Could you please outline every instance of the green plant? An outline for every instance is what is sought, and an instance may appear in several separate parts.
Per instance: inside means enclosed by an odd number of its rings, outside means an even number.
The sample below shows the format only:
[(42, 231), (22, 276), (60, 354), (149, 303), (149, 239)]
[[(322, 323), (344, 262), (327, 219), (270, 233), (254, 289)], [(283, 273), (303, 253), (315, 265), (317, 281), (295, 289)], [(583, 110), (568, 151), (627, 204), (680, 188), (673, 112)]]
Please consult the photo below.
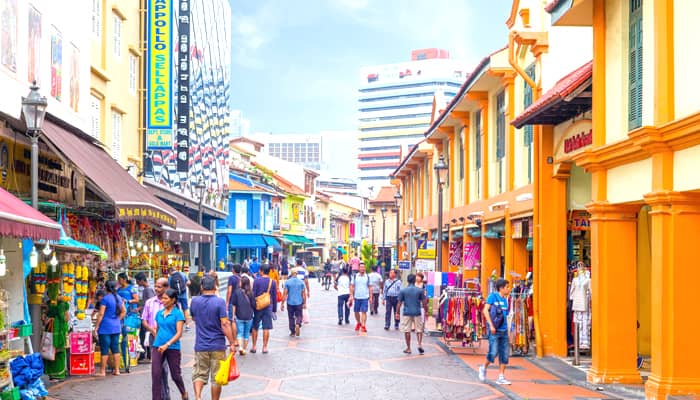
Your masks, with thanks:
[(377, 260), (374, 256), (374, 250), (370, 244), (363, 240), (360, 253), (360, 258), (365, 265), (366, 271), (368, 274), (371, 270), (371, 268), (377, 264)]

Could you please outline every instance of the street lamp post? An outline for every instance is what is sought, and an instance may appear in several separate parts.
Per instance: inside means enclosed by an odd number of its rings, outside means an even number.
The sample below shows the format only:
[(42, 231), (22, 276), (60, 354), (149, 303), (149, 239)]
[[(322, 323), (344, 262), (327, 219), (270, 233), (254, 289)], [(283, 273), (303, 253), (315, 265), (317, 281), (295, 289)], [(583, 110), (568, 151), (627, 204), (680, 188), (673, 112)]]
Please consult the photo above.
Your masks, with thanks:
[(399, 234), (400, 224), (399, 222), (400, 218), (399, 210), (400, 212), (400, 203), (402, 198), (401, 194), (398, 190), (394, 195), (396, 214), (396, 263), (397, 261), (396, 269), (398, 266), (398, 262), (400, 258), (400, 246), (399, 242), (400, 238)]
[[(206, 185), (204, 184), (201, 175), (197, 183), (194, 188), (198, 190), (199, 195), (198, 214), (198, 222), (200, 226), (203, 226), (203, 199), (204, 193), (206, 189)], [(206, 273), (209, 270), (202, 264), (204, 263), (203, 258), (203, 243), (199, 241), (198, 247), (199, 265), (204, 267)]]
[(39, 94), (39, 88), (34, 81), (27, 97), (22, 97), (22, 113), (24, 117), (28, 134), (31, 138), (31, 200), (33, 208), (38, 209), (38, 158), (39, 154), (38, 143), (38, 137), (43, 125), (47, 106), (47, 99)]
[(433, 166), (436, 173), (438, 189), (438, 212), (437, 219), (438, 217), (437, 226), (437, 271), (442, 272), (442, 232), (443, 226), (442, 222), (443, 206), (443, 186), (446, 180), (448, 168), (444, 161), (444, 156), (440, 155), (438, 162)]
[(372, 246), (372, 252), (374, 252), (375, 233), (375, 228), (376, 220), (373, 215), (370, 221), (372, 232), (371, 244)]
[(383, 261), (385, 264), (385, 252), (384, 254), (385, 248), (385, 235), (386, 219), (386, 215), (387, 209), (384, 205), (380, 210), (382, 217), (383, 221), (382, 228), (382, 242), (381, 257), (380, 266)]

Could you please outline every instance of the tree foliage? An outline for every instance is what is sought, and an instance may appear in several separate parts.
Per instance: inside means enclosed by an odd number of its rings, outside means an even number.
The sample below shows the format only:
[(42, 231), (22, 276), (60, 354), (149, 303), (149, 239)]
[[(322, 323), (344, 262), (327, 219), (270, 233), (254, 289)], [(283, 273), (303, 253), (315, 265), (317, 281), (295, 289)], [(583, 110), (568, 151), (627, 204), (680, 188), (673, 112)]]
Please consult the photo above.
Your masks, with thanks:
[(377, 264), (377, 260), (374, 256), (374, 250), (371, 245), (365, 241), (362, 242), (361, 250), (360, 259), (364, 262), (366, 270), (368, 273), (372, 270), (370, 269)]

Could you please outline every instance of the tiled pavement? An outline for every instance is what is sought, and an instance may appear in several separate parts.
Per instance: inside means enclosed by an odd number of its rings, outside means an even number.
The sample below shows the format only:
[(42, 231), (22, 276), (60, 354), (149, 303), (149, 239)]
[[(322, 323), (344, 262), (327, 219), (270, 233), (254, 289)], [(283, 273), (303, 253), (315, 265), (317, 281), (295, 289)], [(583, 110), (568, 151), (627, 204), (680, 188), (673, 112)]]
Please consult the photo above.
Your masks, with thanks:
[[(608, 394), (589, 390), (573, 385), (541, 369), (525, 358), (513, 358), (507, 375), (514, 385), (505, 387), (478, 382), (475, 370), (482, 360), (486, 345), (475, 355), (471, 350), (453, 349), (456, 355), (435, 338), (426, 338), (424, 345), (427, 354), (418, 356), (413, 335), (413, 355), (403, 355), (403, 336), (393, 329), (387, 332), (383, 330), (383, 314), (369, 317), (368, 334), (359, 334), (353, 330), (354, 320), (348, 325), (337, 326), (335, 291), (324, 291), (316, 282), (312, 280), (312, 295), (309, 308), (311, 323), (303, 327), (300, 338), (289, 338), (286, 313), (280, 313), (271, 336), (269, 354), (261, 354), (262, 344), (258, 344), (259, 353), (236, 357), (243, 376), (223, 389), (222, 399), (295, 399), (302, 400), (361, 399), (366, 400), (407, 399), (561, 399), (616, 398)], [(75, 377), (50, 387), (50, 398), (65, 400), (73, 399), (138, 400), (150, 398), (150, 365), (139, 365), (129, 374), (108, 378)], [(183, 338), (183, 375), (191, 398), (194, 398), (191, 383), (194, 332), (189, 332)], [(171, 383), (172, 399), (179, 399)], [(495, 378), (497, 371), (489, 369), (490, 378)], [(210, 398), (206, 387), (204, 399)]]

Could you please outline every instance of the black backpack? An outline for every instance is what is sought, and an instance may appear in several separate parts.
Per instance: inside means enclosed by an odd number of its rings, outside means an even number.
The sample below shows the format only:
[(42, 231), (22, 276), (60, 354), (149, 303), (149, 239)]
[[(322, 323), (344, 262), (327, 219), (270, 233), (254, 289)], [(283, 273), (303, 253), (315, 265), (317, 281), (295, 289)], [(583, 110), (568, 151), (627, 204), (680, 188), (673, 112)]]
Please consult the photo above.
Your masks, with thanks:
[(181, 272), (176, 272), (172, 277), (171, 275), (170, 283), (170, 287), (175, 290), (177, 291), (178, 295), (181, 295), (186, 293), (186, 282)]
[(496, 303), (490, 305), (489, 311), (490, 317), (494, 327), (494, 329), (498, 330), (504, 324), (505, 320), (505, 316), (501, 307), (500, 304), (494, 304)]

